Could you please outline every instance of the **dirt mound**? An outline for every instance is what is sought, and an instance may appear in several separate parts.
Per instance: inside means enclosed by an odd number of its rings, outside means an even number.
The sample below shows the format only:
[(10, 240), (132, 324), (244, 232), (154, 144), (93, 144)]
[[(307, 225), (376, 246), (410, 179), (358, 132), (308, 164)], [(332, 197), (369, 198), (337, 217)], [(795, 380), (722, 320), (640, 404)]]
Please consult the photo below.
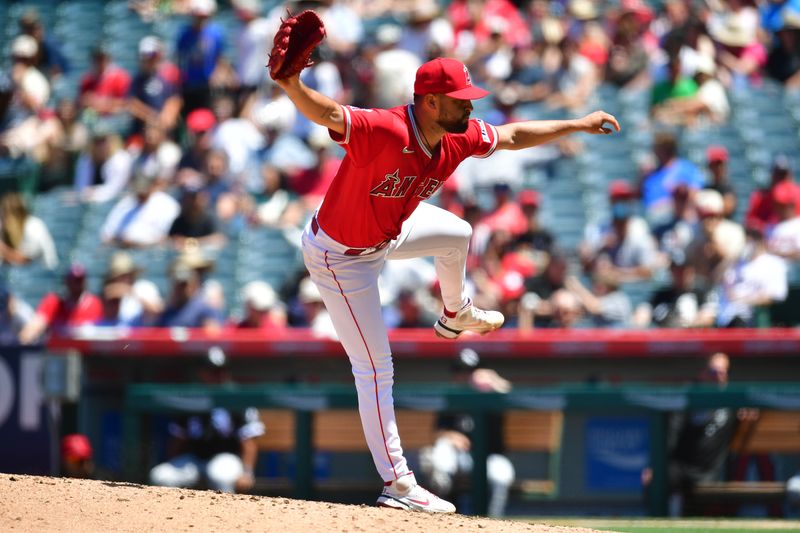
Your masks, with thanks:
[(223, 494), (214, 492), (154, 487), (125, 483), (0, 474), (0, 531), (61, 532), (138, 532), (147, 531), (194, 532), (206, 531), (261, 532), (303, 532), (400, 531), (404, 533), (444, 531), (527, 532), (589, 532), (594, 530), (588, 529), (530, 524), (453, 515), (447, 516), (405, 512), (368, 506), (358, 506), (244, 495)]

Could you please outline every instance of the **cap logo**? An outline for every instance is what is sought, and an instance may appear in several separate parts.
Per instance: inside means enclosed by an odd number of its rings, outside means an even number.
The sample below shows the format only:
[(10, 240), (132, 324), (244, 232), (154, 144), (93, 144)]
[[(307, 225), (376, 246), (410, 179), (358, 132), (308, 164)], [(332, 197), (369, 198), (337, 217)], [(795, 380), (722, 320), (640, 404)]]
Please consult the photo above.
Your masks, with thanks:
[(466, 86), (472, 86), (471, 76), (470, 75), (468, 70), (466, 66), (464, 66), (464, 74), (465, 76)]

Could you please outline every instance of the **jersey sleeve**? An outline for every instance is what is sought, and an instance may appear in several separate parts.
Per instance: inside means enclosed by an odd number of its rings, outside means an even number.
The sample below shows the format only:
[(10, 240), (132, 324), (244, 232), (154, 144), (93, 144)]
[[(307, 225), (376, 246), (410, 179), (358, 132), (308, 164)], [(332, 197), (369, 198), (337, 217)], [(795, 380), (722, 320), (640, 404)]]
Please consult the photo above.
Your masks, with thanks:
[(373, 159), (385, 147), (386, 132), (390, 130), (392, 123), (391, 113), (385, 110), (377, 109), (364, 109), (342, 105), (344, 115), (345, 129), (344, 135), (329, 129), (329, 134), (332, 140), (341, 145), (352, 159), (355, 166), (362, 166)]
[(495, 151), (498, 141), (498, 132), (494, 126), (479, 119), (471, 119), (467, 131), (464, 135), (466, 142), (466, 156), (470, 156), (478, 158), (485, 158), (490, 156)]

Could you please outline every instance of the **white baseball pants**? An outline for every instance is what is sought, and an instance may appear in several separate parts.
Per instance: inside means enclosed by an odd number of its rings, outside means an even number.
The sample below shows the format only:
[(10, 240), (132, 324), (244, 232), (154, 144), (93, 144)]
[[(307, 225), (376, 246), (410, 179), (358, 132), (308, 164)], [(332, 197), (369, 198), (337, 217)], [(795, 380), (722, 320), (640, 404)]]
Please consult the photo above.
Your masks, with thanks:
[(344, 251), (349, 248), (335, 241), (320, 226), (315, 234), (310, 223), (301, 237), (304, 260), (312, 279), (318, 287), (337, 333), (350, 361), (357, 391), (360, 416), (366, 440), (377, 469), (384, 481), (392, 481), (409, 472), (402, 449), (393, 406), (393, 365), (386, 326), (383, 322), (378, 287), (378, 277), (385, 260), (433, 256), (445, 307), (449, 310), (458, 310), (468, 301), (464, 293), (465, 271), (469, 241), (472, 233), (471, 225), (450, 212), (422, 202), (415, 211), (403, 224), (400, 235), (385, 248), (370, 254), (358, 256), (345, 255)]

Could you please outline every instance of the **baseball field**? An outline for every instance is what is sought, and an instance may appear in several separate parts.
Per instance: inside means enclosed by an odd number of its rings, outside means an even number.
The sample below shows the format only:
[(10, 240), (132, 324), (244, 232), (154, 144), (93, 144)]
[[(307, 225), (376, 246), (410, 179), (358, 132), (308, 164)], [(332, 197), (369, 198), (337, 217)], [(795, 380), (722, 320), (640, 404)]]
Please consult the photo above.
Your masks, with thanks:
[(656, 533), (672, 531), (683, 533), (710, 531), (728, 533), (754, 531), (758, 533), (800, 531), (800, 522), (781, 520), (635, 520), (543, 518), (512, 521), (454, 515), (432, 515), (404, 512), (364, 505), (359, 506), (182, 489), (170, 489), (115, 482), (0, 474), (0, 532), (129, 532), (158, 531), (181, 532), (311, 532), (320, 533), (399, 530), (404, 533), (465, 532), (509, 533), (513, 532), (584, 533), (595, 531), (615, 531), (635, 533)]

